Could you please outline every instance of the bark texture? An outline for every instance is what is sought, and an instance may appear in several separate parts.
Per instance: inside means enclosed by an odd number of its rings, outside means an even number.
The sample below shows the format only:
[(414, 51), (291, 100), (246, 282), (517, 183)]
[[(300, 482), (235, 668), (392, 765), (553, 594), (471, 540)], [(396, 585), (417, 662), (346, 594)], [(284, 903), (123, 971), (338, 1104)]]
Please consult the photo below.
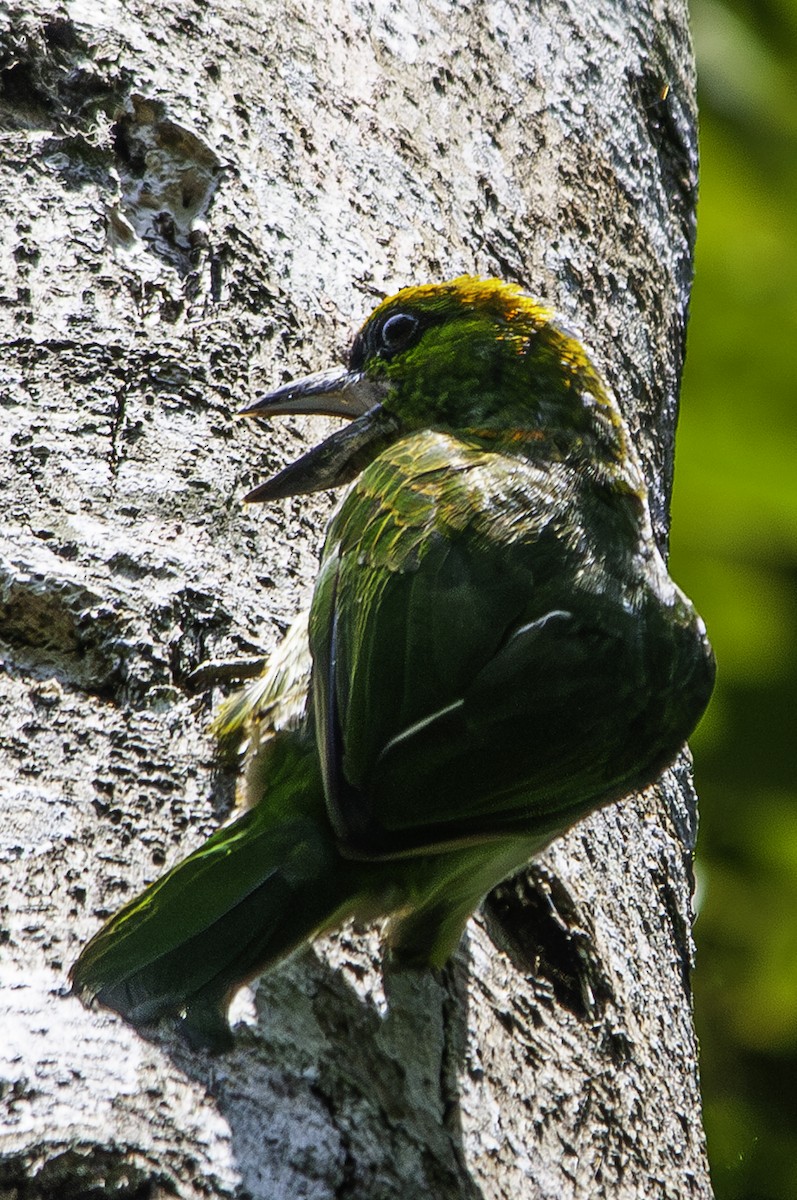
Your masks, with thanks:
[(99, 920), (199, 842), (229, 810), (235, 781), (216, 761), (206, 724), (218, 696), (191, 687), (190, 673), (202, 660), (263, 654), (309, 595), (329, 501), (298, 500), (247, 512), (241, 494), (319, 434), (320, 425), (294, 420), (259, 435), (231, 418), (262, 386), (336, 362), (351, 330), (385, 291), (466, 271), (515, 279), (554, 302), (594, 349), (642, 445), (663, 541), (691, 265), (696, 179), (694, 85), (685, 0), (462, 0), (218, 0), (210, 4), (180, 0), (32, 0), (0, 11), (2, 542), (0, 558), (0, 757), (3, 920), (0, 1074), (3, 1107), (0, 1195), (38, 1197), (466, 1198), (470, 1200), (709, 1197), (690, 1006), (690, 905), (694, 804), (686, 760), (655, 788), (586, 821), (522, 876), (493, 895), (442, 976), (381, 974), (377, 932), (347, 929), (277, 969), (240, 1003), (237, 1049), (214, 1062), (167, 1036), (147, 1041), (111, 1013), (88, 1011), (65, 991), (66, 970)]

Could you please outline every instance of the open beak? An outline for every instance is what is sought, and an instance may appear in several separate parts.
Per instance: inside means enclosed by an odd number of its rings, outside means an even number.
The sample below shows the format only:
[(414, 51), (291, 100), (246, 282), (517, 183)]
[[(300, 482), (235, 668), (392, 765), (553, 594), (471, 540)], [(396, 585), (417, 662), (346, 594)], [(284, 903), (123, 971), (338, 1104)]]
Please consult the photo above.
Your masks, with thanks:
[(359, 372), (339, 370), (321, 372), (292, 382), (261, 397), (237, 415), (258, 418), (287, 414), (315, 415), (319, 414), (348, 418), (352, 423), (335, 433), (243, 497), (249, 503), (263, 502), (334, 488), (351, 481), (397, 436), (400, 426), (396, 418), (384, 410), (379, 402), (384, 393), (382, 387)]

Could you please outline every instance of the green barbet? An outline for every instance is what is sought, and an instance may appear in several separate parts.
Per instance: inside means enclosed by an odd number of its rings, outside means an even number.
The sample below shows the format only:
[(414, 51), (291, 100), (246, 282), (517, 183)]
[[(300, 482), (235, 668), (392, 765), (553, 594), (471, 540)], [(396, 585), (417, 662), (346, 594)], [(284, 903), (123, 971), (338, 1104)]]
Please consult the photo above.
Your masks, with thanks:
[(349, 919), (387, 918), (388, 953), (404, 966), (442, 965), (456, 948), (467, 919), (488, 891), (586, 814), (650, 783), (674, 758), (705, 709), (715, 670), (702, 619), (670, 578), (653, 539), (641, 467), (620, 411), (579, 342), (537, 301), (502, 281), (462, 277), (447, 283), (406, 288), (380, 305), (355, 337), (347, 369), (309, 376), (261, 398), (245, 415), (319, 412), (349, 418), (350, 423), (248, 495), (251, 502), (351, 484), (329, 525), (309, 616), (296, 622), (262, 680), (228, 705), (217, 726), (226, 737), (247, 728), (251, 744), (246, 779), (249, 809), (113, 916), (86, 947), (71, 972), (76, 987), (140, 1025), (168, 1015), (179, 1018), (190, 1038), (219, 1050), (230, 1043), (227, 1008), (236, 989), (309, 939)]

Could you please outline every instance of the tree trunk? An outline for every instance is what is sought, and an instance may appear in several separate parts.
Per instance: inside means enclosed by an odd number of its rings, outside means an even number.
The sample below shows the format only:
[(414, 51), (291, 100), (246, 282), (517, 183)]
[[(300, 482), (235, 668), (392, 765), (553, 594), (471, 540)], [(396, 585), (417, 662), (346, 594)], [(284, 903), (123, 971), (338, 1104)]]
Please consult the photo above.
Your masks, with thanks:
[(5, 1107), (0, 1192), (4, 1196), (460, 1198), (709, 1197), (690, 1002), (690, 906), (694, 803), (686, 758), (649, 791), (592, 817), (488, 901), (443, 974), (381, 974), (377, 931), (346, 928), (272, 972), (239, 1005), (236, 1050), (213, 1061), (166, 1034), (147, 1041), (112, 1013), (88, 1010), (67, 993), (66, 970), (101, 919), (205, 837), (229, 810), (235, 780), (217, 762), (206, 725), (219, 695), (192, 689), (191, 672), (202, 660), (264, 654), (310, 594), (329, 500), (300, 499), (248, 511), (241, 495), (327, 427), (295, 419), (262, 434), (231, 419), (264, 386), (337, 362), (350, 332), (384, 292), (465, 272), (515, 279), (552, 302), (593, 347), (642, 445), (659, 537), (664, 540), (694, 231), (695, 167), (694, 81), (685, 0), (458, 4), (444, 0), (177, 2), (32, 0), (0, 17), (3, 244), (1, 392), (5, 490), (0, 592), (4, 917), (1, 1073)]

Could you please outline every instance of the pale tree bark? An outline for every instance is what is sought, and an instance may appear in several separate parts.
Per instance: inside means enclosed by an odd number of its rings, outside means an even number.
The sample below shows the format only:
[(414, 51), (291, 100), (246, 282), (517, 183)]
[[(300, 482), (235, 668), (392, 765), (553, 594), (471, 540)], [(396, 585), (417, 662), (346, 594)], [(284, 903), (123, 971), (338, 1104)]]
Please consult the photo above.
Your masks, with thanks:
[(148, 1041), (111, 1013), (89, 1011), (66, 992), (66, 970), (101, 919), (203, 838), (230, 809), (234, 778), (215, 761), (207, 722), (220, 693), (191, 690), (190, 673), (203, 659), (262, 655), (309, 596), (329, 502), (303, 499), (246, 511), (243, 491), (318, 436), (322, 425), (290, 420), (264, 434), (236, 425), (231, 414), (269, 383), (337, 362), (351, 330), (385, 291), (466, 271), (514, 279), (553, 301), (593, 347), (639, 437), (653, 493), (658, 536), (665, 538), (673, 433), (690, 280), (695, 198), (695, 110), (686, 0), (473, 0), (247, 0), (243, 1), (35, 0), (0, 13), (3, 523), (0, 580), (3, 907), (1, 1069), (4, 1111), (0, 1190), (2, 1197), (508, 1198), (709, 1197), (690, 1002), (690, 903), (694, 802), (686, 759), (655, 788), (591, 818), (487, 903), (446, 973), (382, 975), (377, 931), (345, 929), (275, 971), (239, 1004), (236, 1049), (213, 1061), (166, 1033)]

